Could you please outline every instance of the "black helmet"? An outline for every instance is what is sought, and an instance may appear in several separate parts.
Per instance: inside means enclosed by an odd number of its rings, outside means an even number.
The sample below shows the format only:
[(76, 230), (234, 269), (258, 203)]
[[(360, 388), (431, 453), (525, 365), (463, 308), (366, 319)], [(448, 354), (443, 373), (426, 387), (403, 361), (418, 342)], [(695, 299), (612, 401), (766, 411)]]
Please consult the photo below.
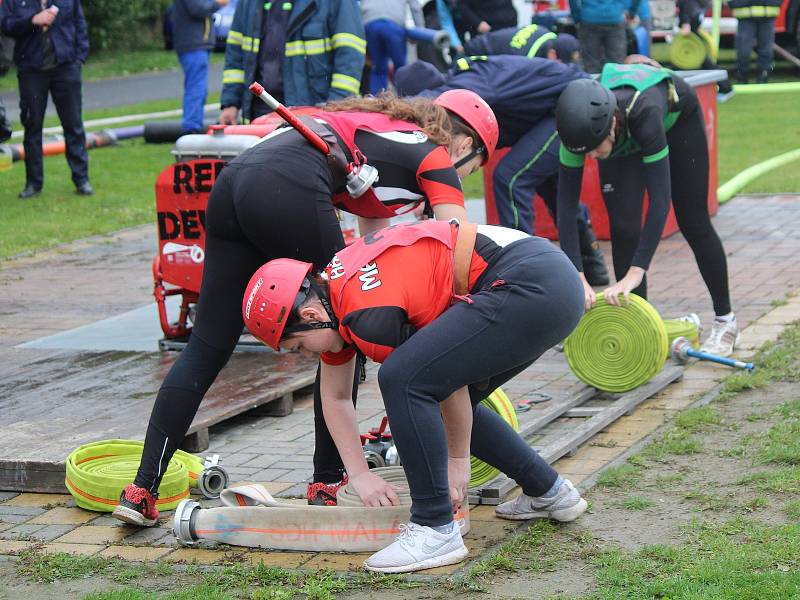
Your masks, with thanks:
[(556, 123), (561, 142), (571, 153), (585, 153), (598, 147), (608, 135), (611, 129), (615, 110), (617, 105), (616, 98), (612, 91), (602, 85), (596, 79), (580, 79), (572, 82), (566, 87), (559, 98), (556, 109)]

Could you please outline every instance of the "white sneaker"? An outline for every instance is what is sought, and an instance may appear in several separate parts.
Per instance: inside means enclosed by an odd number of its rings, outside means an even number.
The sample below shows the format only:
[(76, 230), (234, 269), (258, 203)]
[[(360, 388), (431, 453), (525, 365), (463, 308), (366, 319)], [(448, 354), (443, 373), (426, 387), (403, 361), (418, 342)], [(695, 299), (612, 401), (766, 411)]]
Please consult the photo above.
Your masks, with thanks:
[(574, 520), (587, 509), (588, 504), (569, 480), (564, 479), (555, 496), (547, 498), (529, 496), (523, 493), (514, 500), (503, 503), (496, 507), (495, 512), (498, 517), (510, 520), (526, 520), (538, 518), (549, 518), (562, 522), (569, 522)]
[(735, 316), (731, 321), (721, 321), (714, 319), (710, 335), (700, 350), (707, 353), (725, 357), (731, 356), (736, 346), (740, 341), (740, 334)]
[(366, 570), (384, 573), (405, 573), (458, 563), (467, 557), (468, 551), (463, 542), (460, 529), (457, 524), (453, 524), (451, 533), (441, 533), (432, 528), (411, 522), (406, 525), (400, 525), (400, 533), (395, 542), (374, 554), (364, 562)]

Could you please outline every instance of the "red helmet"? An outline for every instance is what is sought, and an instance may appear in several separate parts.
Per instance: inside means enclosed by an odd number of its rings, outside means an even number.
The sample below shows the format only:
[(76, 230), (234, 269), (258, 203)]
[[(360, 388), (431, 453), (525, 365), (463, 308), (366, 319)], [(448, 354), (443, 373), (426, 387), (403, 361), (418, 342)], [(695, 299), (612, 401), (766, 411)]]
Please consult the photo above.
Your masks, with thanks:
[(486, 156), (484, 163), (490, 158), (496, 148), (499, 137), (499, 132), (497, 120), (490, 106), (477, 94), (469, 90), (458, 89), (446, 91), (436, 98), (435, 103), (458, 116), (477, 133), (485, 148)]
[(259, 268), (250, 279), (243, 297), (242, 312), (245, 325), (254, 336), (277, 351), (278, 345), (288, 321), (291, 317), (295, 302), (304, 281), (313, 268), (311, 263), (282, 258), (270, 261)]

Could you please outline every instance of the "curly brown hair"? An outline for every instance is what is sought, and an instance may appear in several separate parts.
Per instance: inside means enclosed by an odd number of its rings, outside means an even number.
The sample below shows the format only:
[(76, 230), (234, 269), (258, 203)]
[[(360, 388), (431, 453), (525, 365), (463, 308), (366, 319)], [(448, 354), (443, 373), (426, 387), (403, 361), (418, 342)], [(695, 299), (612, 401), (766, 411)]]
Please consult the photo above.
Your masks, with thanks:
[(393, 119), (415, 123), (427, 134), (429, 139), (436, 144), (448, 147), (455, 136), (461, 133), (473, 139), (473, 148), (482, 145), (480, 138), (474, 130), (465, 124), (463, 120), (427, 98), (419, 98), (407, 99), (401, 98), (390, 92), (382, 92), (379, 96), (357, 97), (350, 97), (326, 104), (322, 110), (333, 112), (350, 112), (359, 111), (383, 113)]

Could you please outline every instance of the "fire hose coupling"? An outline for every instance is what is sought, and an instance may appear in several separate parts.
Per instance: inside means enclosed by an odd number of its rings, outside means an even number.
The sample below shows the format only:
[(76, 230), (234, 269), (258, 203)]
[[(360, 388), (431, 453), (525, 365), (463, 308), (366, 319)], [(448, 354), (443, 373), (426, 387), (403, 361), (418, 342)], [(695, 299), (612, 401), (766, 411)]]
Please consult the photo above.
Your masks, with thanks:
[(229, 482), (229, 476), (227, 472), (223, 467), (219, 465), (219, 454), (214, 454), (205, 458), (203, 470), (198, 477), (198, 488), (205, 498), (216, 499), (227, 486)]
[(716, 355), (694, 349), (688, 339), (684, 337), (677, 337), (672, 342), (670, 346), (670, 355), (681, 364), (687, 363), (691, 357), (724, 365), (745, 370), (751, 372), (755, 370), (755, 365), (751, 362), (746, 362)]
[(362, 164), (357, 166), (351, 162), (348, 166), (348, 171), (346, 177), (346, 188), (350, 197), (357, 198), (363, 195), (378, 179), (378, 172), (377, 168), (369, 164)]
[(173, 532), (177, 540), (181, 545), (188, 546), (192, 546), (196, 544), (198, 540), (194, 533), (194, 524), (193, 522), (196, 517), (196, 513), (201, 507), (199, 503), (190, 499), (183, 499), (176, 508), (173, 519)]
[(379, 427), (371, 428), (367, 434), (361, 434), (364, 457), (370, 469), (391, 466), (397, 466), (401, 465), (400, 457), (394, 444), (393, 437), (390, 431), (388, 431), (388, 417), (384, 416)]

